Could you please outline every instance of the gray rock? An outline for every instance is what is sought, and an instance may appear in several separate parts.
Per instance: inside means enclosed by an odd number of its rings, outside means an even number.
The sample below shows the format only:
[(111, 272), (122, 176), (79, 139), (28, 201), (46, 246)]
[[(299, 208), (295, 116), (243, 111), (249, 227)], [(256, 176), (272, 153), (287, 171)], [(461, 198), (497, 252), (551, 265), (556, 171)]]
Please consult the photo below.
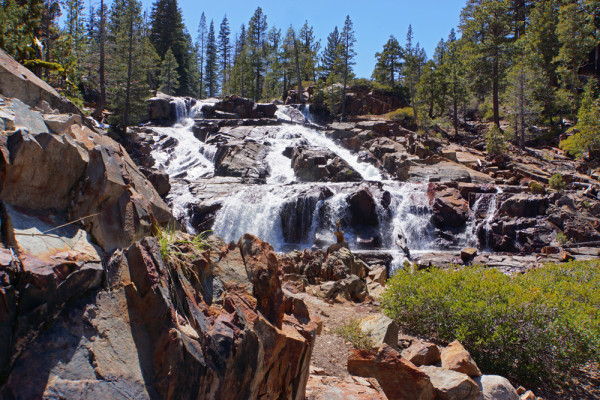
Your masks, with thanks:
[(81, 125), (82, 121), (80, 114), (44, 114), (44, 121), (46, 125), (52, 133), (59, 134), (63, 133), (66, 129), (75, 124)]
[(382, 314), (370, 316), (363, 318), (360, 322), (360, 326), (361, 330), (369, 335), (374, 342), (377, 349), (385, 343), (395, 350), (398, 350), (398, 339), (399, 329), (397, 324), (390, 318)]
[(48, 128), (41, 113), (33, 110), (28, 106), (19, 100), (17, 99), (10, 99), (10, 107), (15, 115), (14, 124), (16, 129), (23, 129), (33, 135), (41, 133), (48, 133)]
[(495, 375), (483, 375), (474, 379), (483, 394), (483, 400), (519, 400), (519, 396), (513, 386), (506, 378)]

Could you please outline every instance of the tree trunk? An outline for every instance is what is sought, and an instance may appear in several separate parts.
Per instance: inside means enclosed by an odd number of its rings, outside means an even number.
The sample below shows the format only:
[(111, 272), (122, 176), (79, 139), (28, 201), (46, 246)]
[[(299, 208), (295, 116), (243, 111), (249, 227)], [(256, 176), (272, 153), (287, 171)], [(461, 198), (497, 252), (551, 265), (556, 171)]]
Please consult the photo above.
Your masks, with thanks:
[(499, 110), (499, 70), (498, 59), (498, 55), (496, 52), (493, 62), (492, 90), (493, 114), (493, 121), (495, 125), (499, 128), (500, 127)]
[(105, 106), (106, 102), (105, 72), (105, 19), (104, 4), (104, 0), (100, 0), (100, 49), (99, 70), (99, 74), (100, 94), (99, 103), (97, 107), (97, 117), (101, 118), (103, 110)]
[(133, 11), (129, 10), (130, 14), (129, 29), (128, 57), (127, 79), (126, 84), (126, 94), (124, 116), (123, 123), (124, 121), (124, 130), (126, 131), (128, 124), (129, 126), (130, 108), (131, 79), (132, 71), (132, 65), (133, 43)]
[(524, 74), (522, 68), (520, 72), (519, 83), (519, 102), (520, 124), (520, 147), (522, 151), (525, 146), (525, 118), (524, 95)]

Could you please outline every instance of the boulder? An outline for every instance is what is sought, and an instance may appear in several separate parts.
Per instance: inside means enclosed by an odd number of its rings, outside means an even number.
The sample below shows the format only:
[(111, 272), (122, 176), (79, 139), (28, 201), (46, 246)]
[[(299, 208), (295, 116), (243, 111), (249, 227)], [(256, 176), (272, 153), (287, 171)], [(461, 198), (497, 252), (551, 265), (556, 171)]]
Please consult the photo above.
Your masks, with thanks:
[(366, 317), (360, 320), (360, 329), (368, 335), (373, 340), (375, 347), (379, 348), (384, 344), (386, 344), (395, 350), (398, 350), (398, 339), (399, 329), (397, 324), (388, 317), (382, 314), (375, 315)]
[(433, 214), (432, 221), (437, 227), (444, 228), (455, 228), (463, 226), (469, 218), (469, 206), (466, 200), (464, 200), (457, 189), (447, 188), (447, 189), (437, 192), (432, 208)]
[(264, 159), (267, 153), (266, 147), (262, 144), (254, 141), (241, 141), (233, 140), (224, 144), (220, 145), (214, 157), (215, 171), (215, 176), (232, 177), (240, 177), (251, 182), (264, 182), (267, 176), (267, 165)]
[(171, 96), (161, 93), (157, 93), (157, 95), (147, 100), (148, 120), (153, 121), (171, 121), (175, 119), (171, 112)]
[(14, 116), (14, 129), (21, 129), (32, 135), (36, 135), (42, 133), (47, 133), (49, 132), (42, 115), (39, 111), (35, 111), (18, 99), (8, 99), (9, 107), (5, 107), (5, 111), (11, 112)]
[(321, 286), (320, 289), (325, 299), (338, 300), (344, 300), (358, 302), (363, 302), (368, 294), (366, 283), (356, 276), (353, 275), (343, 279), (333, 282), (329, 282)]
[(460, 255), (463, 262), (466, 262), (474, 258), (477, 254), (477, 249), (470, 247), (462, 250), (461, 251)]
[(62, 134), (65, 130), (69, 128), (73, 125), (81, 126), (82, 122), (81, 115), (77, 114), (44, 114), (43, 118), (46, 125), (50, 131), (55, 134)]
[(154, 169), (140, 167), (140, 170), (152, 185), (155, 189), (159, 196), (163, 197), (167, 195), (170, 191), (171, 187), (169, 176), (166, 172), (161, 171)]
[(34, 209), (50, 208), (65, 209), (71, 202), (76, 183), (81, 179), (89, 160), (88, 152), (68, 135), (61, 136), (48, 133), (42, 133), (34, 135), (19, 130), (9, 136), (6, 142), (6, 151), (9, 157), (3, 167), (4, 173), (0, 195), (0, 199), (12, 205)]
[(375, 201), (369, 189), (365, 187), (350, 195), (347, 199), (351, 216), (351, 225), (365, 225), (376, 226), (379, 224)]
[(407, 399), (424, 400), (431, 400), (435, 399), (435, 394), (433, 386), (427, 374), (415, 366), (407, 360), (401, 357), (399, 353), (385, 344), (378, 351), (372, 350), (359, 350), (355, 349), (351, 350), (348, 361), (348, 370), (351, 374), (366, 377), (372, 377), (376, 379), (389, 400), (403, 400)]
[(495, 375), (483, 375), (474, 379), (475, 382), (479, 387), (483, 395), (483, 400), (519, 400), (519, 396), (513, 386), (506, 378)]
[(41, 106), (44, 101), (51, 107), (65, 113), (75, 113), (80, 114), (80, 112), (74, 104), (65, 98), (61, 97), (59, 93), (48, 84), (38, 77), (30, 70), (17, 62), (3, 50), (0, 48), (0, 93), (6, 97), (15, 98), (32, 107)]
[(349, 182), (362, 180), (360, 174), (352, 169), (346, 162), (331, 151), (327, 149), (308, 147), (297, 147), (292, 150), (291, 156), (293, 169), (297, 178), (302, 181), (311, 182), (321, 181), (340, 182)]
[(376, 282), (382, 286), (386, 284), (387, 280), (387, 271), (385, 267), (381, 266), (377, 266), (370, 270), (370, 271), (368, 275), (370, 279), (374, 282)]
[(432, 366), (423, 366), (421, 368), (429, 377), (437, 395), (437, 398), (441, 400), (480, 400), (482, 393), (477, 384), (465, 374), (443, 368)]
[(454, 371), (466, 374), (470, 377), (477, 377), (482, 375), (474, 360), (468, 352), (458, 341), (454, 341), (441, 351), (441, 355), (442, 367)]
[(408, 348), (402, 351), (402, 356), (410, 361), (417, 366), (436, 365), (441, 362), (441, 354), (439, 348), (435, 344), (418, 340), (411, 344)]
[(506, 215), (512, 217), (525, 217), (530, 218), (545, 214), (548, 204), (548, 200), (544, 195), (516, 194), (503, 201), (500, 205), (498, 212), (499, 215)]

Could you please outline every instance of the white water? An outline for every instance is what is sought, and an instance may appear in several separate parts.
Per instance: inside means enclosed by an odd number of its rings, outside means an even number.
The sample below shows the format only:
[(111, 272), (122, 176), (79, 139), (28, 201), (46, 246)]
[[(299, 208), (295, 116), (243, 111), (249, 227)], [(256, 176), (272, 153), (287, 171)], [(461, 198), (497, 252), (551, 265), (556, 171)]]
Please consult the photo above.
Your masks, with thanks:
[[(382, 249), (394, 255), (392, 270), (398, 268), (406, 258), (398, 243), (398, 238), (402, 237), (411, 251), (437, 250), (431, 219), (431, 204), (427, 184), (405, 184), (394, 181), (382, 181), (382, 173), (371, 164), (360, 162), (357, 155), (342, 147), (321, 132), (309, 126), (285, 124), (279, 126), (265, 127), (265, 136), (251, 138), (265, 144), (268, 150), (266, 158), (270, 171), (266, 185), (240, 185), (240, 189), (224, 200), (223, 206), (216, 216), (212, 231), (227, 241), (237, 241), (244, 233), (251, 233), (272, 244), (276, 251), (284, 251), (293, 248), (307, 248), (317, 244), (321, 246), (335, 242), (334, 232), (337, 221), (347, 219), (349, 212), (348, 197), (360, 187), (361, 183), (301, 183), (296, 181), (290, 158), (283, 156), (285, 149), (301, 146), (312, 146), (328, 149), (344, 160), (366, 180), (381, 182), (370, 184), (381, 189), (374, 192), (379, 223), (378, 233)], [(173, 188), (168, 196), (176, 218), (186, 221), (187, 228), (192, 231), (187, 215), (188, 206), (196, 201), (188, 186), (188, 182), (213, 176), (216, 146), (204, 143), (194, 137), (192, 130), (194, 119), (202, 118), (202, 107), (210, 102), (198, 102), (192, 107), (182, 99), (175, 99), (174, 103), (178, 121), (172, 128), (152, 128), (158, 133), (176, 140), (178, 144), (163, 148), (166, 139), (159, 142), (153, 152), (156, 167), (168, 173), (172, 179)], [(464, 233), (459, 238), (460, 244), (476, 244), (477, 239), (475, 234), (481, 225), (489, 230), (496, 211), (497, 201), (497, 194), (488, 204), (484, 221), (477, 222), (481, 197), (474, 206), (474, 216)], [(356, 232), (351, 228), (344, 228), (346, 240), (350, 243), (351, 248), (356, 249), (361, 235), (368, 239), (369, 232)], [(389, 193), (390, 203), (387, 208), (383, 208), (381, 195), (385, 192)], [(334, 193), (327, 198), (319, 198), (319, 191), (325, 188)]]
[[(492, 229), (491, 225), (496, 215), (498, 208), (498, 198), (503, 192), (501, 187), (495, 187), (496, 192), (488, 195), (480, 195), (473, 205), (472, 210), (472, 216), (469, 225), (467, 226), (466, 233), (468, 234), (467, 241), (470, 246), (477, 247), (478, 242), (477, 232), (482, 228), (485, 232), (485, 240), (482, 244), (483, 249), (487, 250), (488, 243), (487, 242)], [(483, 214), (484, 216), (483, 220), (478, 221), (478, 216)]]

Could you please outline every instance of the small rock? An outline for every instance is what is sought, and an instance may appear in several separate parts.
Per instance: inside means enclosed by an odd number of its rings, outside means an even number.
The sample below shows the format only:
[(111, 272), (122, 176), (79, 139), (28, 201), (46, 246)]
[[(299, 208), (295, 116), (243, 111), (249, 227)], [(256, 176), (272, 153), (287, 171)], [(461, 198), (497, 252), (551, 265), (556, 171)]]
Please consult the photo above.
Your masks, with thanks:
[(420, 368), (429, 376), (437, 395), (437, 398), (441, 400), (479, 400), (482, 394), (477, 384), (465, 374), (443, 368), (432, 366), (425, 366)]
[(523, 394), (527, 391), (523, 386), (519, 386), (516, 390), (516, 391), (519, 396)]
[(410, 361), (417, 366), (428, 365), (435, 365), (441, 361), (441, 354), (438, 348), (435, 344), (427, 342), (419, 341), (415, 341), (410, 347), (406, 349), (402, 352), (402, 356), (406, 358)]
[(528, 390), (523, 394), (521, 395), (520, 400), (536, 400), (537, 398), (534, 393), (530, 390)]
[(473, 258), (477, 255), (477, 249), (473, 248), (466, 248), (462, 250), (460, 255), (463, 262), (465, 262), (472, 259)]
[(398, 339), (399, 329), (397, 324), (391, 319), (383, 314), (364, 317), (360, 323), (360, 328), (372, 338), (377, 348), (383, 345), (384, 343), (396, 350), (398, 349)]
[(451, 370), (464, 373), (471, 377), (477, 377), (482, 375), (474, 360), (468, 352), (458, 341), (454, 341), (447, 346), (442, 352), (441, 355), (442, 367)]

